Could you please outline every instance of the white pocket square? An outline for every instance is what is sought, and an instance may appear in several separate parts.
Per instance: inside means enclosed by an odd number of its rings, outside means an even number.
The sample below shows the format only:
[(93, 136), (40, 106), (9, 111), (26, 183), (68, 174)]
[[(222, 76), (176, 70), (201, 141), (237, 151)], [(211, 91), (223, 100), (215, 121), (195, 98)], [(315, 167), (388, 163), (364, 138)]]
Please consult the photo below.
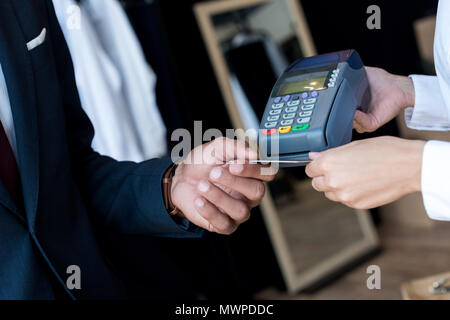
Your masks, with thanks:
[(39, 36), (32, 40), (27, 43), (27, 48), (29, 52), (43, 43), (45, 42), (46, 36), (46, 27), (45, 29), (44, 27)]

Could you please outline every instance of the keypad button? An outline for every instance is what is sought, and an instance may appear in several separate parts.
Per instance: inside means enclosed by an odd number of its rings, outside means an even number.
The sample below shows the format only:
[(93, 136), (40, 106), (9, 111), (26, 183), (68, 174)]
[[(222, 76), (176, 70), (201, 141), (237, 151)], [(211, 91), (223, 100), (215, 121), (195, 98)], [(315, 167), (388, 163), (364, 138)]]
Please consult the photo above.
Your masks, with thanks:
[(292, 125), (293, 121), (294, 120), (282, 120), (281, 123), (282, 126), (287, 126)]
[(309, 128), (311, 126), (308, 124), (304, 124), (300, 125), (297, 125), (292, 128), (292, 131), (296, 132), (301, 131), (303, 131)]
[(274, 128), (272, 129), (263, 129), (262, 132), (264, 135), (271, 135), (276, 134), (277, 130)]
[(297, 112), (298, 108), (298, 106), (294, 106), (296, 107), (289, 107), (285, 109), (285, 112), (289, 113), (293, 112)]
[(272, 105), (272, 109), (279, 109), (283, 107), (284, 107), (284, 103), (277, 103), (279, 104), (274, 104)]
[(291, 96), (289, 95), (287, 95), (283, 97), (283, 101), (286, 102), (290, 101)]
[(303, 100), (303, 104), (305, 105), (309, 104), (313, 104), (316, 103), (317, 99), (315, 98), (311, 98), (309, 99)]
[(276, 109), (278, 110), (273, 110), (269, 111), (269, 114), (272, 115), (278, 115), (280, 114), (282, 110), (280, 109)]
[(283, 134), (288, 133), (291, 129), (293, 127), (289, 126), (283, 126), (285, 127), (280, 127), (279, 130), (280, 133)]
[(319, 94), (317, 91), (313, 91), (312, 93), (311, 91), (311, 97), (313, 98), (317, 98)]
[(278, 115), (274, 116), (269, 116), (267, 119), (267, 121), (272, 121), (270, 122), (274, 121), (278, 121), (280, 116)]
[(285, 113), (287, 114), (283, 114), (283, 119), (291, 119), (295, 117), (295, 113)]
[(312, 111), (302, 111), (304, 112), (300, 112), (299, 116), (302, 117), (308, 117), (312, 115)]
[(287, 103), (287, 106), (291, 107), (296, 106), (298, 106), (300, 104), (300, 100), (295, 100), (297, 101), (291, 101)]
[(264, 126), (267, 128), (272, 128), (276, 127), (277, 123), (276, 121), (274, 122), (266, 122)]
[(308, 111), (313, 109), (315, 105), (313, 104), (311, 105), (305, 105), (300, 108), (304, 111)]
[(291, 99), (294, 101), (300, 100), (300, 96), (298, 95), (295, 96)]
[(309, 123), (311, 119), (310, 117), (305, 117), (307, 118), (301, 118), (297, 119), (297, 123), (300, 124), (302, 124)]
[(309, 96), (307, 92), (303, 92), (305, 93), (302, 93), (302, 99), (307, 99)]
[(282, 98), (281, 97), (277, 97), (274, 99), (274, 103), (276, 104), (280, 103)]

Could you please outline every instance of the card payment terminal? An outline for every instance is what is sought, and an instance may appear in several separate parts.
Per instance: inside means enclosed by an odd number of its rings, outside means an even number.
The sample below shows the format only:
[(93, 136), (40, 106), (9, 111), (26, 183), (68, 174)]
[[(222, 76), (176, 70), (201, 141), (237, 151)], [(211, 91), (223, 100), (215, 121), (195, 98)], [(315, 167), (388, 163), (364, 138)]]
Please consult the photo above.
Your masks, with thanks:
[[(351, 141), (354, 114), (357, 108), (361, 106), (363, 97), (368, 90), (368, 81), (364, 66), (358, 53), (354, 49), (337, 52), (299, 59), (286, 69), (274, 86), (262, 119), (258, 136), (261, 160), (279, 162), (281, 167), (306, 165), (309, 161), (309, 152), (317, 152), (342, 145)], [(276, 148), (273, 143), (278, 143)]]

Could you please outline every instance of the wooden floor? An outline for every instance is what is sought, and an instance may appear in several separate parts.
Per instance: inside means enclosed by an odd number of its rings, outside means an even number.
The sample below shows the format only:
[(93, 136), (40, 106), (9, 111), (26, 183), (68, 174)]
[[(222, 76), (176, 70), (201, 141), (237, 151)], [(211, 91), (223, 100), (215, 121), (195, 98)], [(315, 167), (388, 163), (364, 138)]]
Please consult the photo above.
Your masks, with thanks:
[[(435, 222), (428, 219), (423, 208), (421, 196), (417, 194), (409, 196), (395, 203), (383, 208), (381, 214), (383, 222), (378, 231), (382, 242), (382, 252), (342, 276), (325, 287), (311, 294), (299, 294), (291, 297), (285, 293), (270, 288), (258, 294), (257, 299), (402, 299), (400, 288), (403, 283), (415, 279), (450, 271), (450, 222)], [(366, 285), (366, 281), (369, 275), (365, 272), (368, 265), (378, 265), (381, 270), (381, 290), (369, 290)]]

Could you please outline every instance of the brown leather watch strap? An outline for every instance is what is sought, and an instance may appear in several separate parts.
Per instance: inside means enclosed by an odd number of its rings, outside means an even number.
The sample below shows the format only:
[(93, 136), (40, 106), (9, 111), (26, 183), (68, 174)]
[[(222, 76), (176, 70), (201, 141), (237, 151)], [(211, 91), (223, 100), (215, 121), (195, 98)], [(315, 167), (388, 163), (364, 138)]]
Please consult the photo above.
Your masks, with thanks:
[(169, 215), (173, 216), (177, 216), (182, 215), (182, 212), (172, 203), (171, 194), (171, 190), (173, 175), (174, 177), (176, 169), (178, 164), (174, 164), (167, 170), (163, 177), (162, 183), (163, 189), (163, 195), (165, 207), (169, 214)]

